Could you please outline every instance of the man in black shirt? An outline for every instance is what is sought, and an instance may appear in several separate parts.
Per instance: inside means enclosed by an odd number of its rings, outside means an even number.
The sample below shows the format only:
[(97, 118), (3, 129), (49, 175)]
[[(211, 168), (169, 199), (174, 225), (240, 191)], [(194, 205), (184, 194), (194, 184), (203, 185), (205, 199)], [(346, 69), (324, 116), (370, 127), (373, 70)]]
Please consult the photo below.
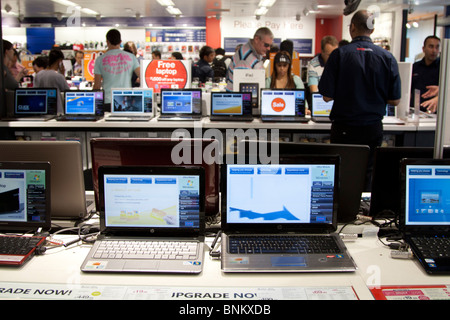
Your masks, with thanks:
[(382, 120), (385, 113), (387, 104), (398, 105), (401, 97), (401, 85), (397, 62), (391, 53), (372, 43), (370, 36), (373, 31), (373, 17), (367, 10), (360, 10), (353, 15), (350, 27), (351, 43), (333, 51), (328, 60), (319, 83), (319, 91), (323, 96), (325, 101), (334, 101), (330, 115), (332, 121), (331, 132), (331, 143), (357, 144), (368, 145), (371, 151), (366, 180), (366, 190), (370, 190), (373, 155), (376, 147), (381, 145), (383, 137), (383, 129)]
[(440, 46), (440, 39), (435, 36), (429, 36), (424, 40), (423, 51), (424, 55), (423, 59), (413, 64), (411, 92), (411, 107), (414, 107), (415, 89), (420, 90), (420, 107), (421, 111), (433, 113), (436, 111), (436, 103), (431, 103), (434, 97), (425, 98), (428, 95), (422, 96), (429, 90), (433, 88), (429, 86), (438, 86), (439, 82), (440, 60), (439, 56)]

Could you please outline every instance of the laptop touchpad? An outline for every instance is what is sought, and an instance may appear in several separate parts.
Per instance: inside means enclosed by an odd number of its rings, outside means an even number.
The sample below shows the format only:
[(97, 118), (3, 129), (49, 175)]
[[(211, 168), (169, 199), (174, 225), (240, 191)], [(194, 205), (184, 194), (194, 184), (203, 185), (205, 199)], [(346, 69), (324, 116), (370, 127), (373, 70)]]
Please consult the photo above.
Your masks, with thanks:
[(158, 268), (159, 262), (157, 261), (150, 261), (152, 260), (146, 261), (141, 260), (137, 260), (135, 261), (126, 261), (123, 268), (125, 270), (140, 270), (144, 269), (151, 270), (155, 270)]
[(281, 267), (290, 267), (294, 266), (301, 267), (306, 267), (307, 265), (304, 257), (287, 256), (285, 257), (271, 257), (271, 260), (272, 266)]

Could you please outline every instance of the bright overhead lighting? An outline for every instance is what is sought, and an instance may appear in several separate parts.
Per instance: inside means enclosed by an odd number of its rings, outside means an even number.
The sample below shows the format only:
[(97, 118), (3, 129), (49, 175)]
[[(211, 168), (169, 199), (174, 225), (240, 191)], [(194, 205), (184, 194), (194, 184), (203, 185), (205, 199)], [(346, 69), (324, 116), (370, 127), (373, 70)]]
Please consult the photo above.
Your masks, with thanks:
[(256, 16), (260, 16), (265, 15), (268, 11), (269, 10), (265, 7), (261, 7), (255, 10), (255, 14)]
[(172, 2), (174, 1), (168, 0), (157, 0), (158, 3), (162, 6), (166, 7), (170, 6), (174, 7), (176, 5)]
[(277, 0), (261, 0), (258, 6), (260, 7), (264, 7), (268, 8), (273, 6), (276, 1)]
[(305, 7), (303, 11), (303, 14), (306, 16), (310, 15), (309, 14), (309, 10)]
[(183, 13), (180, 10), (180, 9), (170, 6), (166, 7), (166, 9), (170, 14), (175, 15), (180, 15)]
[(419, 27), (419, 23), (416, 21), (415, 20), (412, 24), (412, 25), (414, 28), (418, 28)]
[(100, 14), (99, 13), (95, 11), (88, 8), (81, 8), (81, 11), (87, 14), (94, 15)]
[(75, 3), (67, 0), (52, 0), (53, 2), (63, 5), (71, 7), (69, 6), (71, 6), (75, 7), (79, 5)]

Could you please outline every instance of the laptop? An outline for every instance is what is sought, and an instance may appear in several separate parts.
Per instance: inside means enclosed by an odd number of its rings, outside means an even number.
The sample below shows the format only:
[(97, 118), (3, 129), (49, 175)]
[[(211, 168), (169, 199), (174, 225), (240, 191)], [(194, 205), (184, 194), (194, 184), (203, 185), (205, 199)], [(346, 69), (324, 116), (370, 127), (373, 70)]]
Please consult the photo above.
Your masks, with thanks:
[[(0, 265), (7, 266), (21, 266), (32, 258), (35, 254), (39, 253), (40, 248), (45, 242), (45, 236), (39, 235), (38, 232), (43, 231), (47, 231), (51, 228), (50, 205), (50, 187), (51, 183), (50, 174), (50, 164), (47, 162), (14, 162), (0, 161), (0, 233)], [(7, 235), (2, 233), (12, 233), (15, 232), (33, 234), (33, 236), (29, 236)], [(12, 248), (20, 243), (20, 249), (14, 249)]]
[[(87, 272), (141, 272), (197, 274), (203, 270), (204, 244), (204, 173), (201, 167), (190, 167), (108, 166), (101, 166), (99, 170), (100, 198), (104, 205), (100, 213), (100, 235), (81, 266), (81, 270)], [(178, 247), (178, 252), (159, 252), (152, 247)], [(133, 242), (139, 243), (140, 250), (119, 250), (120, 246), (133, 246)], [(108, 249), (112, 243), (119, 244), (117, 248)]]
[(261, 89), (260, 101), (261, 111), (261, 120), (264, 122), (308, 122), (309, 120), (305, 118), (305, 90), (301, 89)]
[(450, 252), (449, 248), (450, 242), (450, 160), (434, 159), (410, 159), (402, 159), (401, 166), (401, 211), (399, 221), (399, 228), (405, 240), (410, 246), (414, 255), (428, 274), (450, 274)]
[(260, 157), (266, 154), (275, 159), (275, 155), (283, 157), (306, 154), (340, 155), (340, 173), (339, 180), (340, 184), (339, 188), (340, 192), (338, 200), (337, 215), (337, 219), (338, 223), (347, 223), (355, 220), (361, 205), (361, 198), (364, 191), (365, 175), (370, 149), (367, 145), (332, 144), (322, 143), (308, 143), (278, 142), (251, 140), (242, 140), (238, 146), (238, 153), (246, 155), (246, 153)]
[[(434, 147), (376, 147), (375, 152), (371, 190), (370, 211), (370, 216), (378, 218), (397, 216), (400, 212), (400, 204), (398, 200), (400, 197), (400, 178), (399, 174), (401, 170), (400, 161), (404, 158), (409, 158), (432, 159), (434, 154)], [(444, 159), (450, 158), (450, 148), (446, 147), (444, 150)]]
[(329, 116), (333, 105), (333, 101), (325, 102), (322, 95), (318, 93), (312, 93), (311, 98), (311, 120), (315, 122), (320, 122), (331, 123)]
[(101, 119), (104, 114), (104, 90), (71, 90), (64, 92), (64, 106), (65, 114), (57, 117), (57, 121), (96, 121)]
[(386, 112), (382, 120), (383, 124), (393, 124), (404, 125), (405, 123), (405, 121), (398, 118), (397, 113), (397, 106), (396, 106), (388, 104), (386, 106)]
[[(222, 240), (221, 267), (224, 272), (348, 272), (355, 271), (356, 267), (345, 246), (336, 231), (337, 225), (336, 217), (337, 201), (339, 190), (339, 156), (299, 156), (288, 159), (282, 158), (279, 165), (243, 164), (231, 164), (223, 165), (222, 214), (222, 225), (223, 231)], [(317, 248), (299, 246), (301, 242), (309, 243), (316, 242)], [(275, 250), (278, 245), (281, 249)], [(284, 244), (272, 244), (279, 242)]]
[(4, 120), (17, 121), (46, 121), (57, 117), (58, 99), (59, 94), (57, 88), (16, 88), (14, 94), (14, 113), (12, 117)]
[(222, 156), (220, 142), (214, 139), (192, 139), (184, 138), (180, 140), (176, 139), (164, 138), (96, 138), (90, 140), (92, 165), (93, 187), (98, 211), (102, 210), (99, 198), (98, 179), (98, 167), (108, 165), (123, 166), (127, 165), (140, 166), (171, 166), (175, 165), (190, 166), (200, 166), (204, 168), (205, 174), (205, 212), (206, 216), (214, 216), (218, 215), (220, 210), (219, 201), (219, 178), (220, 174), (219, 165)]
[(253, 121), (252, 108), (252, 93), (248, 92), (211, 92), (211, 105), (210, 120), (213, 121)]
[(132, 89), (112, 89), (111, 92), (112, 97), (111, 112), (105, 119), (105, 121), (149, 121), (154, 117), (153, 98), (153, 88), (134, 88)]
[(86, 218), (95, 208), (95, 201), (86, 202), (83, 168), (82, 151), (80, 142), (76, 141), (0, 141), (0, 161), (41, 161), (50, 162), (52, 167), (51, 183), (52, 185), (51, 195), (52, 199), (51, 206), (51, 219), (77, 220)]
[(202, 114), (202, 93), (201, 89), (161, 89), (160, 97), (161, 101), (161, 105), (160, 114), (157, 120), (174, 120), (179, 121), (188, 120), (186, 121), (195, 120), (201, 120)]

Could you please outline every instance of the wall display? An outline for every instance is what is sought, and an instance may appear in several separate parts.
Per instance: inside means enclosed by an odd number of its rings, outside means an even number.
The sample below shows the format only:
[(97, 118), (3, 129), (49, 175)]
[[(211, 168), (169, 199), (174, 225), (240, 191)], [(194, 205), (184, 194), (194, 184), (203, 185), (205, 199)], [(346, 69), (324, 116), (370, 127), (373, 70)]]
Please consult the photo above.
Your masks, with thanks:
[(150, 28), (145, 30), (146, 42), (206, 42), (206, 28), (196, 29), (160, 29), (162, 28), (154, 29)]
[(143, 60), (141, 63), (141, 79), (145, 79), (142, 83), (144, 88), (153, 88), (155, 92), (160, 92), (161, 88), (180, 89), (187, 87), (191, 81), (191, 61), (187, 60)]

